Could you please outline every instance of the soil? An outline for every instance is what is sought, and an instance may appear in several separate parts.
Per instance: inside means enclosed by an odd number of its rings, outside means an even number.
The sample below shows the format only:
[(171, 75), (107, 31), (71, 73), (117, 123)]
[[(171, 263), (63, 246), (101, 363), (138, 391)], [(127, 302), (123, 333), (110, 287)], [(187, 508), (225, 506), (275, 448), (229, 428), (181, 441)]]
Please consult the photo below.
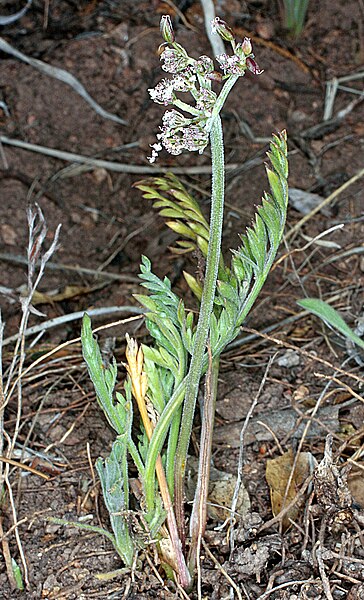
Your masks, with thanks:
[[(10, 476), (22, 545), (30, 579), (25, 592), (11, 589), (4, 560), (0, 558), (0, 599), (65, 599), (230, 598), (231, 580), (243, 598), (350, 598), (364, 598), (364, 561), (362, 543), (364, 487), (361, 441), (363, 434), (363, 406), (360, 396), (360, 359), (344, 339), (307, 314), (298, 317), (296, 301), (305, 295), (331, 299), (353, 329), (363, 317), (363, 191), (360, 177), (289, 238), (246, 325), (261, 332), (272, 326), (271, 339), (253, 335), (223, 354), (217, 407), (214, 464), (220, 471), (237, 475), (240, 443), (232, 442), (239, 432), (260, 384), (269, 358), (278, 352), (254, 411), (255, 423), (278, 411), (305, 412), (317, 404), (337, 409), (329, 424), (318, 416), (317, 428), (303, 439), (301, 448), (320, 463), (324, 455), (326, 435), (333, 433), (333, 464), (326, 449), (325, 486), (318, 479), (309, 487), (294, 523), (283, 532), (278, 522), (256, 531), (272, 518), (272, 504), (265, 473), (267, 461), (297, 448), (303, 435), (274, 426), (251, 430), (245, 445), (243, 479), (251, 505), (235, 525), (235, 550), (230, 554), (228, 525), (211, 513), (201, 562), (200, 596), (195, 589), (188, 596), (168, 582), (153, 553), (141, 554), (134, 570), (104, 581), (95, 577), (123, 567), (110, 542), (98, 534), (46, 521), (49, 516), (110, 527), (93, 467), (97, 456), (107, 456), (114, 436), (97, 405), (82, 359), (78, 341), (32, 367), (23, 380), (23, 413), (14, 459), (48, 475), (48, 479), (11, 467)], [(51, 260), (63, 268), (47, 268), (38, 289), (42, 294), (34, 304), (49, 319), (92, 308), (136, 306), (140, 257), (143, 253), (151, 259), (156, 275), (170, 277), (175, 290), (194, 306), (181, 272), (195, 270), (194, 257), (174, 257), (168, 249), (177, 238), (133, 184), (147, 174), (149, 145), (154, 143), (163, 108), (151, 102), (147, 91), (162, 78), (158, 56), (160, 15), (171, 13), (178, 40), (193, 56), (210, 55), (200, 2), (55, 0), (46, 2), (35, 0), (23, 18), (2, 28), (2, 38), (23, 54), (65, 70), (75, 76), (102, 108), (126, 121), (125, 126), (100, 116), (86, 101), (64, 83), (3, 52), (0, 65), (1, 189), (0, 217), (1, 309), (6, 338), (17, 333), (21, 317), (19, 298), (26, 288), (27, 205), (37, 201), (49, 227), (45, 242), (49, 245), (59, 222), (62, 226), (58, 247)], [(287, 128), (289, 143), (290, 187), (327, 197), (363, 168), (363, 81), (364, 44), (362, 0), (324, 0), (310, 5), (306, 25), (299, 39), (291, 39), (282, 27), (277, 2), (224, 0), (217, 3), (219, 14), (242, 36), (251, 35), (258, 64), (265, 71), (259, 77), (249, 74), (233, 90), (222, 112), (227, 163), (237, 165), (227, 171), (227, 199), (223, 244), (225, 253), (239, 244), (238, 234), (249, 224), (266, 184), (263, 162), (270, 134)], [(194, 193), (208, 216), (210, 175), (189, 172), (189, 167), (209, 165), (209, 152), (203, 154), (161, 155), (155, 167), (183, 167), (182, 182)], [(88, 167), (15, 146), (9, 139), (140, 168), (140, 174)], [(79, 319), (46, 331), (32, 346), (27, 337), (25, 366), (31, 365), (42, 353), (79, 336)], [(140, 320), (99, 333), (101, 345), (108, 348), (114, 335), (114, 354), (122, 362), (126, 331), (144, 341), (147, 334)], [(326, 82), (359, 72), (362, 77), (342, 84), (335, 97), (332, 115), (324, 122)], [(11, 555), (21, 564), (9, 504), (1, 517)], [(14, 393), (5, 411), (5, 431), (12, 436), (18, 403)], [(287, 231), (303, 216), (297, 204), (289, 207)], [(25, 3), (3, 1), (0, 13), (8, 15), (21, 9)], [(3, 347), (5, 382), (12, 355), (12, 344)], [(341, 223), (345, 225), (308, 247), (313, 237)], [(352, 468), (347, 489), (342, 468), (351, 462)], [(32, 313), (28, 325), (37, 325), (45, 318)], [(94, 326), (112, 321), (108, 315), (93, 319)], [(294, 351), (279, 346), (273, 337), (293, 346)], [(354, 495), (354, 504), (341, 494), (343, 490)], [(115, 276), (101, 278), (99, 270)], [(335, 371), (334, 364), (352, 375)], [(199, 427), (196, 420), (195, 451)]]

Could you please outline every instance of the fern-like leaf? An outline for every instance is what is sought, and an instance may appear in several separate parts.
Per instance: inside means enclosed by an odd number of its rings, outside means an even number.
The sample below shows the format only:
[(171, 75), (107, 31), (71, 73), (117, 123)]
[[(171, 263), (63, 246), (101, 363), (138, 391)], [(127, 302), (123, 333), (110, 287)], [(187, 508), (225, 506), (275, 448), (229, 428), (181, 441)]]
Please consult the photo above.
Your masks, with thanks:
[(286, 132), (284, 131), (277, 136), (274, 136), (267, 154), (271, 164), (270, 168), (266, 167), (271, 193), (265, 193), (262, 202), (257, 211), (254, 223), (241, 238), (242, 244), (233, 254), (231, 266), (231, 275), (229, 280), (218, 286), (219, 303), (224, 306), (218, 321), (218, 340), (214, 348), (214, 353), (219, 354), (227, 344), (235, 338), (241, 325), (252, 307), (266, 279), (271, 268), (283, 235), (288, 202), (288, 170)]
[[(164, 177), (148, 178), (135, 183), (134, 186), (141, 190), (144, 198), (154, 200), (153, 206), (159, 210), (160, 215), (166, 219), (166, 225), (183, 238), (176, 241), (176, 246), (171, 248), (171, 251), (177, 254), (185, 254), (199, 249), (205, 259), (207, 254), (209, 235), (209, 225), (204, 216), (197, 201), (191, 196), (177, 177), (171, 173), (167, 173)], [(201, 287), (193, 276), (185, 276), (187, 283), (199, 300), (201, 295)], [(225, 265), (221, 254), (218, 276), (220, 280), (226, 280), (230, 272)]]

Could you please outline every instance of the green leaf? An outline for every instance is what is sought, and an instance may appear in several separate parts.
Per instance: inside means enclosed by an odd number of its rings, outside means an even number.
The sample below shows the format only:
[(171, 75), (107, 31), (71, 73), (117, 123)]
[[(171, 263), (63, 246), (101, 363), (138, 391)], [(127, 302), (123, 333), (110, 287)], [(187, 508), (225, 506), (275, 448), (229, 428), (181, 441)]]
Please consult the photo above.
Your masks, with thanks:
[(24, 589), (24, 585), (21, 570), (14, 558), (11, 558), (11, 562), (12, 568), (13, 573), (16, 584), (17, 589), (21, 591), (25, 590)]
[(161, 367), (174, 371), (178, 368), (172, 356), (168, 354), (163, 356), (160, 351), (154, 348), (144, 345), (142, 345), (144, 356), (149, 360), (153, 362)]
[(131, 566), (133, 562), (134, 552), (134, 545), (129, 531), (127, 519), (127, 512), (129, 508), (129, 487), (127, 457), (127, 439), (125, 435), (119, 437), (114, 441), (110, 455), (103, 461), (100, 457), (96, 462), (96, 467), (101, 483), (105, 505), (108, 510), (111, 524), (115, 539), (115, 545), (119, 554), (123, 559), (126, 565)]
[(115, 360), (107, 367), (104, 366), (101, 353), (97, 342), (92, 331), (90, 317), (85, 313), (82, 323), (81, 339), (83, 356), (88, 368), (89, 375), (94, 386), (96, 393), (97, 400), (111, 426), (115, 429), (117, 433), (122, 434), (125, 429), (125, 420), (126, 416), (122, 404), (115, 405), (113, 399), (113, 392), (116, 380), (116, 374), (117, 370)]
[(304, 308), (324, 321), (360, 347), (360, 348), (364, 349), (364, 341), (357, 335), (354, 332), (346, 323), (337, 311), (332, 306), (321, 300), (314, 298), (306, 298), (296, 302), (300, 307)]
[[(288, 170), (286, 132), (282, 131), (278, 136), (273, 136), (268, 155), (271, 162), (271, 168), (267, 168), (267, 174), (271, 189), (271, 194), (264, 194), (261, 206), (257, 210), (254, 224), (246, 230), (246, 234), (241, 236), (242, 245), (236, 250), (232, 250), (231, 270), (236, 279), (236, 289), (228, 290), (233, 281), (230, 274), (225, 279), (226, 287), (220, 287), (221, 293), (225, 300), (223, 309), (218, 319), (219, 337), (218, 345), (214, 350), (214, 354), (219, 354), (227, 344), (235, 338), (239, 327), (244, 321), (252, 307), (270, 271), (282, 237), (285, 223), (288, 200), (288, 186), (287, 182)], [(235, 302), (238, 295), (238, 303)]]
[(183, 275), (187, 283), (187, 284), (199, 301), (201, 301), (202, 293), (202, 286), (200, 282), (198, 282), (196, 278), (184, 270)]

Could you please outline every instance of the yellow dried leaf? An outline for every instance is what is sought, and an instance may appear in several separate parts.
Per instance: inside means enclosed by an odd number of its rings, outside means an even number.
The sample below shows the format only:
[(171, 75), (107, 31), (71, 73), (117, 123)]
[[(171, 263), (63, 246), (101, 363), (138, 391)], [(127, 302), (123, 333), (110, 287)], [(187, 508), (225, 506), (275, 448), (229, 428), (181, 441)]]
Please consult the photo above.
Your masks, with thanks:
[(69, 300), (81, 295), (85, 295), (90, 293), (105, 286), (107, 284), (103, 283), (103, 284), (91, 287), (82, 286), (70, 285), (65, 286), (63, 290), (54, 292), (44, 293), (37, 291), (35, 291), (32, 297), (32, 305), (47, 304), (52, 304), (56, 302), (61, 302), (65, 300)]

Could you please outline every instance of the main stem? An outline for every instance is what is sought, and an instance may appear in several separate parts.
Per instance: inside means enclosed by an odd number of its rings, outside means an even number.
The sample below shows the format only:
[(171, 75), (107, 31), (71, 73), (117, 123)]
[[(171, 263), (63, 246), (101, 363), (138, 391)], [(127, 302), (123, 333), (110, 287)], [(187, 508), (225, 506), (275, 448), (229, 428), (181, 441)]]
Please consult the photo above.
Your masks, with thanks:
[(184, 479), (186, 467), (188, 449), (191, 435), (197, 397), (210, 325), (210, 319), (213, 308), (220, 255), (223, 220), (224, 200), (224, 151), (222, 126), (220, 117), (218, 114), (213, 122), (210, 133), (212, 164), (212, 186), (210, 232), (204, 284), (198, 321), (195, 334), (194, 346), (189, 371), (186, 382), (185, 397), (179, 440), (176, 453), (175, 464), (175, 509), (180, 538), (183, 545), (185, 538), (184, 511)]
[(190, 546), (188, 558), (188, 566), (191, 574), (195, 572), (196, 563), (199, 558), (200, 545), (205, 532), (207, 517), (207, 504), (210, 474), (212, 443), (217, 390), (219, 370), (219, 356), (213, 358), (209, 349), (209, 364), (206, 376), (205, 389), (202, 417), (200, 441), (199, 462), (197, 481), (192, 511), (190, 521)]

